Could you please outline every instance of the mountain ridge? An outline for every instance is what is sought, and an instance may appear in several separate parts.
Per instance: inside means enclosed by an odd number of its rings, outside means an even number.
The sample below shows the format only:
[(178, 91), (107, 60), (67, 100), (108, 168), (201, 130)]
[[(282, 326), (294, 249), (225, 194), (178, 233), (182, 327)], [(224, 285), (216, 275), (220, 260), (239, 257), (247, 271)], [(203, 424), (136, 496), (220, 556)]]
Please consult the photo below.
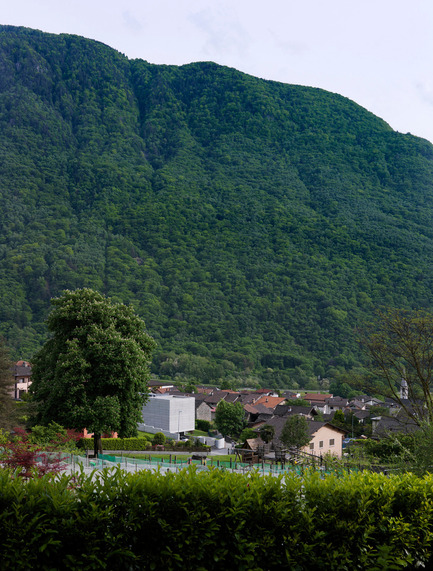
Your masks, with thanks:
[(0, 27), (0, 269), (0, 331), (18, 356), (30, 357), (46, 336), (43, 320), (49, 309), (49, 299), (66, 288), (91, 287), (135, 307), (159, 345), (153, 366), (154, 373), (213, 381), (226, 377), (251, 381), (252, 376), (271, 386), (304, 386), (318, 377), (342, 375), (363, 363), (352, 331), (382, 305), (431, 308), (432, 294), (433, 145), (423, 139), (394, 132), (387, 123), (343, 96), (315, 88), (289, 85), (261, 79), (209, 62), (162, 66), (128, 58), (104, 44), (76, 36), (47, 34), (23, 28)]

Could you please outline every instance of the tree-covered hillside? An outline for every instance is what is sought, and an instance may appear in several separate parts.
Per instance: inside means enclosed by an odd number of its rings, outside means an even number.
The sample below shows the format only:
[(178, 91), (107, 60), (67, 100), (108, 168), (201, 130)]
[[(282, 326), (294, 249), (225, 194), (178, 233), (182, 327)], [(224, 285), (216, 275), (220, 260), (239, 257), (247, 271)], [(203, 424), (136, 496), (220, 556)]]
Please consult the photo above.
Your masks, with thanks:
[(29, 359), (46, 337), (45, 319), (51, 298), (66, 288), (90, 287), (133, 306), (158, 344), (153, 371), (169, 376), (182, 373), (202, 381), (258, 374), (266, 386), (304, 386), (312, 377), (329, 375), (358, 365), (361, 359), (352, 331), (380, 305), (431, 308), (433, 300), (433, 146), (425, 140), (393, 132), (386, 123), (344, 97), (321, 90), (261, 80), (212, 63), (196, 63), (180, 67), (153, 65), (143, 60), (131, 60), (102, 44), (71, 35), (51, 35), (32, 30), (2, 26), (0, 34), (0, 331), (17, 356)]

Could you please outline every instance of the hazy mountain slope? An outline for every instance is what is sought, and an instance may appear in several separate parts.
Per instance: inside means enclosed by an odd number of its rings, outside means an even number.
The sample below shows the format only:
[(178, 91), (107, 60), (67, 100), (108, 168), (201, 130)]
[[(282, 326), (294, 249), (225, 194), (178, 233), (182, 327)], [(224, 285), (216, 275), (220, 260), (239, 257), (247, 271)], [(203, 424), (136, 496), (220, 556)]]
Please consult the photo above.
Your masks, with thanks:
[(207, 380), (260, 370), (266, 383), (284, 384), (289, 378), (303, 384), (310, 377), (357, 364), (359, 357), (352, 329), (378, 305), (432, 306), (433, 148), (427, 141), (393, 132), (386, 123), (345, 98), (321, 90), (263, 81), (215, 64), (199, 63), (181, 67), (152, 65), (142, 60), (130, 60), (104, 45), (73, 36), (55, 36), (20, 28), (2, 27), (0, 37), (0, 329), (17, 352), (28, 359), (46, 334), (43, 324), (50, 298), (66, 288), (89, 286), (134, 305), (160, 346), (154, 369), (166, 374), (185, 373)]

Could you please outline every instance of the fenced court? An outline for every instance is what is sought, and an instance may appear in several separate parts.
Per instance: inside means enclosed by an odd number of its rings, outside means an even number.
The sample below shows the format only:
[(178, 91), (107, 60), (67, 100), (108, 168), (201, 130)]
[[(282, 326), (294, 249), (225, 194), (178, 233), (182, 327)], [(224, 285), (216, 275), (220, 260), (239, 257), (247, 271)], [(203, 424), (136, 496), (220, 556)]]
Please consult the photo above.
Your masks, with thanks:
[[(244, 474), (255, 471), (265, 475), (272, 475), (276, 476), (290, 472), (302, 475), (307, 467), (303, 465), (294, 465), (290, 463), (269, 463), (263, 462), (254, 464), (231, 460), (220, 460), (216, 457), (203, 457), (197, 459), (187, 456), (168, 455), (164, 457), (158, 457), (150, 455), (140, 458), (135, 458), (105, 454), (101, 455), (97, 458), (72, 455), (62, 457), (62, 462), (67, 465), (67, 472), (83, 471), (87, 473), (105, 468), (116, 467), (120, 466), (124, 470), (128, 472), (137, 472), (143, 470), (177, 472), (192, 465), (199, 471), (214, 468), (232, 472)], [(335, 470), (327, 470), (323, 467), (317, 466), (320, 471), (329, 473)]]

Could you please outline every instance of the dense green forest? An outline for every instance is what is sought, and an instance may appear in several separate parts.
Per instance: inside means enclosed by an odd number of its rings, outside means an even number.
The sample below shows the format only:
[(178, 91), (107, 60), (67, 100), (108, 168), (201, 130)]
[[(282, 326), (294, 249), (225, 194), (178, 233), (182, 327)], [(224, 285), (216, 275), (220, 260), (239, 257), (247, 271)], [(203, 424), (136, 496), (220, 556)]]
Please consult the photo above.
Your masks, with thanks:
[(433, 300), (433, 147), (427, 140), (394, 132), (385, 122), (342, 96), (317, 89), (262, 80), (209, 62), (178, 66), (154, 65), (142, 60), (131, 60), (105, 45), (76, 36), (47, 34), (30, 29), (2, 26), (0, 34), (0, 329), (15, 357), (30, 359), (46, 338), (45, 320), (53, 297), (65, 290), (87, 286), (135, 307), (157, 344), (152, 371), (162, 376), (185, 376), (205, 383), (228, 379), (277, 387), (313, 386), (318, 376), (334, 378), (363, 364), (353, 331), (380, 306), (431, 308)]

